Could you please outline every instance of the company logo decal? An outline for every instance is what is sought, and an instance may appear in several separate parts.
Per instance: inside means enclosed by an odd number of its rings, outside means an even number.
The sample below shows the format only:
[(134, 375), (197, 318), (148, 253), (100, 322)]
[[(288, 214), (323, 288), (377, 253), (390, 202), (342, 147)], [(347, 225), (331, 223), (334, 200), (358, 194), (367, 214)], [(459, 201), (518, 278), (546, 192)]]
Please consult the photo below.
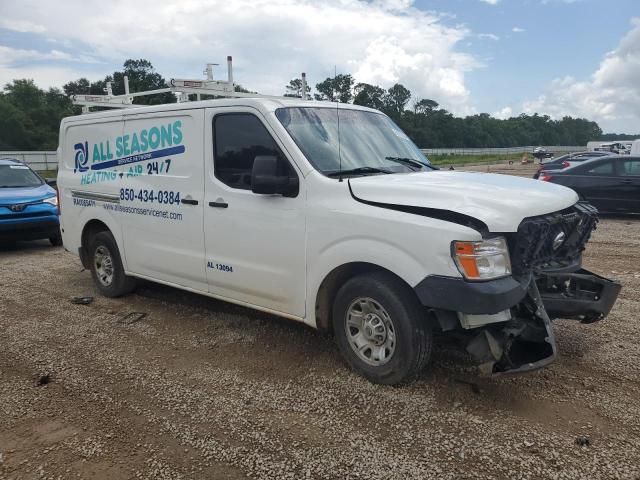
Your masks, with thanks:
[(80, 172), (84, 172), (88, 170), (87, 164), (89, 159), (88, 154), (88, 142), (85, 141), (84, 143), (77, 143), (74, 145), (75, 153), (75, 164), (74, 173), (78, 171)]
[(116, 167), (184, 153), (185, 149), (183, 143), (182, 123), (179, 119), (168, 124), (156, 126), (116, 137), (114, 141), (108, 139), (94, 143), (90, 146), (87, 141), (74, 144), (75, 154), (75, 165), (74, 172), (99, 171)]

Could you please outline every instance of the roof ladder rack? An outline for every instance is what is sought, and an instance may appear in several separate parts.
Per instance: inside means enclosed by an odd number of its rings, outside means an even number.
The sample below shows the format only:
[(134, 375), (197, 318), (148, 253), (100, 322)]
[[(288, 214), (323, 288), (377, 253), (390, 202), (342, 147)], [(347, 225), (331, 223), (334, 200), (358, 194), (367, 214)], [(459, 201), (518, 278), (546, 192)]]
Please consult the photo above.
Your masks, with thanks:
[[(189, 102), (189, 95), (195, 94), (198, 101), (202, 95), (216, 96), (222, 98), (267, 98), (280, 99), (288, 97), (278, 96), (262, 95), (254, 93), (236, 92), (233, 76), (232, 56), (227, 56), (228, 80), (214, 80), (213, 75), (213, 67), (219, 65), (214, 63), (206, 64), (204, 72), (206, 79), (202, 80), (172, 78), (169, 83), (170, 87), (131, 93), (129, 89), (128, 77), (124, 75), (124, 83), (125, 93), (121, 95), (114, 95), (112, 89), (112, 82), (107, 82), (104, 95), (77, 94), (71, 96), (72, 104), (82, 106), (82, 113), (89, 113), (91, 107), (114, 108), (118, 109), (144, 106), (133, 103), (135, 97), (153, 95), (171, 92), (176, 94), (178, 102)], [(308, 100), (306, 90), (307, 85), (306, 74), (302, 73), (301, 79), (302, 87), (302, 100)]]

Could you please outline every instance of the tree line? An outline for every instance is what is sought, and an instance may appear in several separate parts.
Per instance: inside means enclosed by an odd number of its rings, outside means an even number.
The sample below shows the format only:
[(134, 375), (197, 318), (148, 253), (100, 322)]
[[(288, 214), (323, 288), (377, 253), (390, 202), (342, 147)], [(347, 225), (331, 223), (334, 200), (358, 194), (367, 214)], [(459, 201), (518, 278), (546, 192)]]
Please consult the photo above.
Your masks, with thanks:
[[(350, 74), (339, 74), (316, 84), (314, 94), (307, 85), (307, 94), (318, 100), (351, 103), (381, 110), (391, 117), (420, 148), (456, 147), (506, 147), (532, 145), (584, 145), (591, 140), (608, 140), (640, 137), (611, 134), (604, 135), (597, 123), (586, 119), (565, 117), (557, 121), (545, 115), (521, 115), (507, 119), (498, 119), (486, 113), (458, 118), (440, 106), (437, 101), (425, 98), (415, 98), (407, 88), (399, 83), (387, 89), (367, 83), (357, 83)], [(103, 95), (109, 81), (114, 94), (124, 94), (124, 75), (128, 77), (131, 92), (167, 88), (168, 82), (148, 61), (129, 59), (124, 62), (122, 69), (94, 82), (82, 78), (68, 82), (61, 88), (41, 89), (30, 79), (17, 79), (4, 86), (0, 94), (0, 150), (53, 150), (57, 148), (59, 124), (62, 117), (79, 114), (81, 109), (71, 103), (70, 95), (79, 94)], [(134, 103), (151, 105), (176, 102), (176, 96), (170, 92), (151, 96), (135, 97)], [(302, 81), (298, 78), (291, 80), (285, 88), (285, 96), (302, 97)], [(236, 84), (236, 91), (249, 91)]]

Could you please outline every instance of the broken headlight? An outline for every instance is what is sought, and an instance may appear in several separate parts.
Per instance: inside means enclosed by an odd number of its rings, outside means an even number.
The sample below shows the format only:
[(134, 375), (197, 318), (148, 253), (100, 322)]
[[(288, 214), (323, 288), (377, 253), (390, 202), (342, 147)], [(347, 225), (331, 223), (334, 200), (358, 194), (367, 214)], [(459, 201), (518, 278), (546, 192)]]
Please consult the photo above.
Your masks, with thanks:
[(504, 237), (493, 237), (495, 238), (486, 239), (479, 241), (454, 241), (452, 247), (452, 256), (459, 270), (466, 279), (471, 280), (485, 280), (499, 278), (511, 275), (511, 265), (507, 243)]

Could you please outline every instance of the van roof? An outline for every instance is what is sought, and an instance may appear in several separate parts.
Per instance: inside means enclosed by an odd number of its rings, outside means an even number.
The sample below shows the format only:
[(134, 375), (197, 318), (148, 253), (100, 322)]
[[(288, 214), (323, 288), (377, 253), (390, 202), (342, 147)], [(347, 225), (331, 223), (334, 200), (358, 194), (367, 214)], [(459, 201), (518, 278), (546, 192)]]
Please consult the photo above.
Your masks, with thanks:
[(265, 112), (272, 112), (279, 108), (286, 107), (302, 107), (335, 108), (367, 111), (381, 113), (377, 110), (362, 106), (344, 103), (324, 101), (310, 101), (297, 98), (273, 97), (243, 97), (239, 98), (229, 98), (188, 102), (154, 105), (120, 109), (113, 109), (63, 118), (63, 122), (80, 122), (102, 118), (136, 115), (147, 113), (188, 110), (217, 107), (246, 106)]

